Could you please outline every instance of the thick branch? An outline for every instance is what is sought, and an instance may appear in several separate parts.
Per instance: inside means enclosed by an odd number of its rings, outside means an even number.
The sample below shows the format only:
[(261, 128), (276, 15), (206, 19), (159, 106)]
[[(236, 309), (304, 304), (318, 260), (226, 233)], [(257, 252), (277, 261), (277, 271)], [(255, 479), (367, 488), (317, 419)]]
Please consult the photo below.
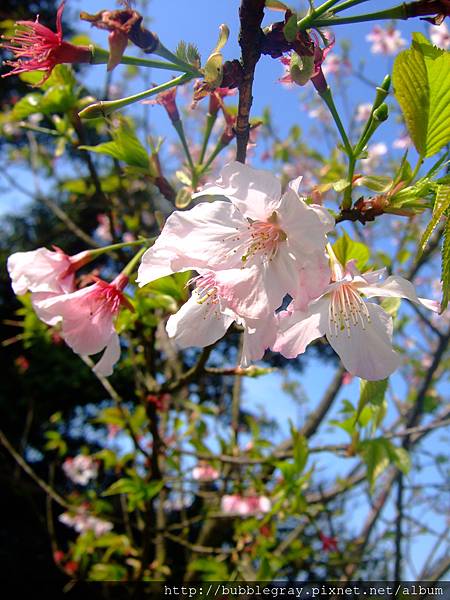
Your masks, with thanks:
[(250, 129), (249, 118), (252, 101), (252, 88), (255, 68), (261, 54), (261, 44), (263, 37), (263, 33), (260, 27), (263, 19), (264, 13), (265, 0), (242, 0), (239, 12), (241, 26), (239, 38), (239, 42), (242, 54), (243, 79), (239, 87), (239, 97), (238, 112), (236, 124), (236, 139), (237, 143), (236, 160), (245, 163), (247, 147)]

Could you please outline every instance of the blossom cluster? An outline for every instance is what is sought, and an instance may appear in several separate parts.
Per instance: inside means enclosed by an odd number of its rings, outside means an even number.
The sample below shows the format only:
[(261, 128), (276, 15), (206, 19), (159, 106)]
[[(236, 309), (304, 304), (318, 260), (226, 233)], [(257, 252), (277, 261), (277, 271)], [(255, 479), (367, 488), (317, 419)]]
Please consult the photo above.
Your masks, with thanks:
[(67, 345), (76, 353), (83, 356), (94, 355), (104, 350), (102, 357), (93, 369), (100, 376), (112, 375), (114, 364), (120, 359), (120, 345), (119, 338), (115, 330), (114, 322), (122, 304), (132, 308), (122, 292), (128, 282), (128, 277), (120, 273), (110, 284), (98, 278), (92, 285), (77, 289), (75, 277), (76, 271), (92, 259), (92, 253), (86, 251), (70, 257), (60, 249), (55, 247), (53, 251), (43, 248), (28, 252), (13, 253), (8, 259), (7, 267), (12, 280), (12, 286), (15, 293), (20, 296), (30, 291), (32, 305), (39, 318), (45, 323), (51, 326), (60, 325), (61, 334)]
[(87, 485), (92, 480), (97, 478), (98, 472), (98, 465), (90, 456), (81, 454), (72, 458), (70, 457), (65, 460), (62, 467), (65, 474), (72, 482), (83, 486)]
[(74, 529), (78, 533), (85, 533), (88, 531), (92, 531), (95, 537), (100, 537), (110, 532), (113, 528), (113, 524), (110, 522), (91, 515), (83, 510), (78, 513), (74, 514), (67, 512), (61, 514), (57, 519), (63, 524)]
[(194, 195), (206, 199), (187, 211), (175, 211), (168, 219), (157, 241), (143, 256), (137, 279), (140, 286), (175, 272), (194, 270), (199, 274), (190, 280), (193, 288), (191, 298), (166, 322), (167, 333), (180, 348), (208, 346), (219, 340), (234, 322), (243, 328), (242, 367), (262, 358), (268, 347), (290, 359), (303, 353), (311, 342), (324, 335), (340, 357), (348, 372), (368, 380), (384, 379), (399, 366), (400, 360), (392, 345), (393, 319), (377, 304), (364, 302), (363, 297), (403, 297), (437, 311), (438, 304), (418, 297), (411, 283), (398, 276), (385, 277), (385, 269), (360, 274), (353, 260), (341, 266), (326, 236), (334, 231), (334, 220), (324, 207), (307, 203), (298, 193), (301, 178), (291, 181), (283, 194), (279, 180), (272, 173), (235, 162), (225, 166), (218, 181)]
[[(234, 162), (225, 166), (218, 181), (207, 185), (192, 197), (204, 199), (191, 209), (173, 212), (168, 218), (158, 239), (142, 256), (137, 281), (140, 286), (176, 272), (194, 271), (198, 274), (190, 279), (191, 297), (166, 323), (167, 332), (179, 348), (210, 346), (222, 338), (233, 323), (243, 328), (243, 346), (240, 366), (245, 367), (261, 359), (267, 349), (279, 352), (288, 359), (303, 353), (311, 342), (325, 336), (349, 373), (370, 380), (385, 379), (400, 365), (400, 359), (392, 346), (393, 320), (378, 304), (364, 302), (364, 297), (401, 297), (438, 312), (438, 303), (419, 298), (410, 282), (398, 276), (385, 277), (385, 269), (360, 274), (353, 260), (341, 265), (327, 238), (335, 229), (334, 219), (325, 207), (309, 203), (299, 195), (300, 177), (290, 182), (283, 194), (280, 180), (270, 172)], [(110, 284), (97, 278), (94, 284), (75, 289), (75, 270), (90, 260), (88, 252), (69, 257), (57, 248), (53, 251), (41, 248), (31, 252), (12, 254), (7, 263), (16, 294), (31, 292), (32, 304), (39, 318), (49, 325), (58, 325), (67, 344), (79, 355), (91, 355), (106, 349), (95, 369), (98, 374), (110, 375), (120, 355), (120, 342), (113, 323), (122, 305), (133, 308), (122, 292), (129, 278), (121, 273)]]

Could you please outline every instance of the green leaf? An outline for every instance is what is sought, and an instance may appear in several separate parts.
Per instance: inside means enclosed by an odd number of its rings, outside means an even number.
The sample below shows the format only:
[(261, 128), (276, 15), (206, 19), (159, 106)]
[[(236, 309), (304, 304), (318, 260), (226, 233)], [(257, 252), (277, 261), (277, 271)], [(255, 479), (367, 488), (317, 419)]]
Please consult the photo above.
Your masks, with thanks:
[(396, 58), (393, 69), (393, 78), (394, 92), (402, 110), (409, 133), (419, 154), (424, 157), (429, 157), (437, 153), (450, 139), (450, 52), (434, 47), (421, 33), (414, 33), (411, 48), (400, 53)]
[(388, 465), (389, 461), (386, 451), (385, 439), (381, 438), (363, 441), (360, 445), (362, 458), (366, 464), (367, 474), (370, 490), (372, 492), (376, 480), (386, 467)]
[(356, 265), (358, 269), (362, 270), (368, 261), (370, 256), (370, 252), (366, 245), (360, 242), (357, 242), (351, 239), (345, 231), (344, 233), (333, 245), (333, 250), (336, 256), (343, 266), (349, 261), (353, 259), (356, 260)]
[(433, 232), (450, 205), (450, 185), (439, 185), (437, 188), (435, 204), (434, 205), (432, 219), (428, 224), (421, 239), (419, 246), (419, 257), (425, 248)]
[(33, 114), (40, 112), (40, 105), (42, 97), (42, 93), (29, 93), (20, 99), (14, 106), (12, 113), (12, 117), (16, 120), (21, 120)]
[(106, 154), (123, 161), (128, 165), (146, 170), (150, 168), (148, 153), (135, 134), (131, 126), (123, 119), (119, 126), (112, 133), (113, 141), (102, 143), (95, 146), (79, 146), (80, 149), (102, 154)]
[(388, 383), (388, 379), (376, 381), (368, 381), (361, 379), (360, 382), (360, 396), (356, 414), (355, 422), (359, 420), (362, 426), (366, 425), (374, 415), (371, 410), (368, 414), (368, 418), (365, 423), (362, 420), (362, 413), (367, 405), (374, 407), (381, 407), (383, 403)]
[(357, 180), (356, 185), (365, 187), (373, 191), (380, 193), (384, 193), (388, 191), (392, 186), (393, 182), (391, 177), (387, 176), (382, 176), (373, 175), (369, 176), (363, 176)]

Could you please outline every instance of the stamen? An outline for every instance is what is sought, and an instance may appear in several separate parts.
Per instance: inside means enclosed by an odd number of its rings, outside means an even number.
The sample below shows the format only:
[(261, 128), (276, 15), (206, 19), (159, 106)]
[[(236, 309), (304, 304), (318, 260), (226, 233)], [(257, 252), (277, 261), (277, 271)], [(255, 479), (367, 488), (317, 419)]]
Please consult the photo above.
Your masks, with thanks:
[(370, 317), (368, 309), (365, 303), (357, 290), (353, 287), (351, 283), (342, 283), (339, 287), (332, 292), (328, 312), (330, 333), (336, 337), (339, 333), (345, 330), (348, 338), (351, 337), (352, 328), (360, 326), (365, 330), (366, 324), (370, 322)]

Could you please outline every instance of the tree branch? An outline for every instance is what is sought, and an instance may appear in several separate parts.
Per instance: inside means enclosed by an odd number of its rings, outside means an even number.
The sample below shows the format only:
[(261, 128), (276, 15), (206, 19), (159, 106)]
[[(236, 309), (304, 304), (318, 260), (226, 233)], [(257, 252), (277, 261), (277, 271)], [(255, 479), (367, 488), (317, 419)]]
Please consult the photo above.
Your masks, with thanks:
[(239, 97), (238, 112), (236, 124), (236, 139), (237, 145), (236, 156), (236, 160), (240, 162), (245, 163), (250, 128), (249, 119), (252, 102), (252, 90), (255, 68), (261, 54), (261, 43), (264, 36), (260, 26), (264, 16), (264, 12), (265, 0), (242, 0), (239, 11), (240, 25), (239, 44), (240, 44), (242, 56), (241, 60), (243, 69), (243, 78), (239, 88)]

